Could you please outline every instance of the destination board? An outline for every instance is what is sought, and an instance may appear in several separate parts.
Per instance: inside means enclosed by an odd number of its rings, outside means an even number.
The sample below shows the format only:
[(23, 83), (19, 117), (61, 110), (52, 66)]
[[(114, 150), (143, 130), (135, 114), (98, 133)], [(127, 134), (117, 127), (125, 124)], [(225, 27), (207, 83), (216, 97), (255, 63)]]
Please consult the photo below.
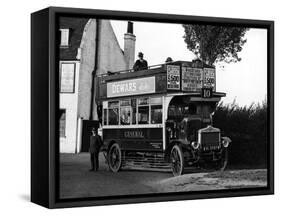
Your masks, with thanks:
[(167, 65), (167, 89), (174, 90), (180, 90), (180, 66), (174, 65)]
[(216, 80), (215, 73), (215, 69), (213, 68), (204, 68), (203, 85), (204, 88), (210, 88), (214, 90), (215, 90), (215, 78)]
[(200, 68), (194, 68), (186, 67), (182, 67), (182, 91), (200, 91), (202, 87), (203, 74), (203, 70)]

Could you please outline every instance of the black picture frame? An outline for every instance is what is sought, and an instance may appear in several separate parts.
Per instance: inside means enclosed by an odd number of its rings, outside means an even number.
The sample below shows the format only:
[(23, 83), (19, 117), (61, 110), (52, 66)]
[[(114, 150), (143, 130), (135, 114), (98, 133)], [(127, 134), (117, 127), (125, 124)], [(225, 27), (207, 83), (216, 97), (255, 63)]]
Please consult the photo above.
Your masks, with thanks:
[[(257, 195), (265, 195), (274, 193), (274, 21), (240, 19), (194, 16), (163, 14), (132, 12), (86, 9), (50, 7), (36, 12), (31, 15), (31, 201), (48, 208), (58, 208), (80, 206), (87, 206), (117, 204), (136, 203), (167, 201), (230, 197)], [(267, 187), (263, 188), (250, 188), (207, 191), (185, 192), (179, 193), (119, 196), (98, 198), (86, 198), (60, 199), (58, 195), (59, 185), (59, 124), (57, 123), (59, 106), (59, 81), (58, 62), (59, 46), (57, 46), (58, 36), (58, 17), (67, 15), (66, 16), (106, 19), (129, 20), (157, 22), (202, 24), (208, 24), (228, 26), (233, 25), (244, 27), (262, 28), (267, 29), (267, 74), (268, 80), (267, 84), (268, 122), (268, 147), (267, 164), (268, 172), (267, 176), (268, 182)]]

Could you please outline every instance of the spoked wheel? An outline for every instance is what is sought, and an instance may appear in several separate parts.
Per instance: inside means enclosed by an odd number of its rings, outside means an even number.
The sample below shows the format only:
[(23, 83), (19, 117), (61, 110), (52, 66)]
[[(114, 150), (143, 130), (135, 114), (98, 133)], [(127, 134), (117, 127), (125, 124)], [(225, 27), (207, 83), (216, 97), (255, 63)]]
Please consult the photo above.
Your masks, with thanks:
[(172, 148), (170, 156), (171, 162), (172, 171), (174, 176), (178, 176), (183, 174), (184, 172), (184, 160), (183, 153), (181, 149), (178, 145), (176, 145)]
[(227, 148), (223, 148), (221, 155), (221, 157), (219, 161), (218, 160), (216, 169), (222, 171), (224, 171), (226, 169), (228, 162), (228, 150)]
[(112, 145), (109, 150), (108, 155), (108, 159), (109, 167), (112, 172), (118, 172), (120, 170), (121, 166), (122, 159), (121, 156), (121, 150), (118, 144), (116, 143)]

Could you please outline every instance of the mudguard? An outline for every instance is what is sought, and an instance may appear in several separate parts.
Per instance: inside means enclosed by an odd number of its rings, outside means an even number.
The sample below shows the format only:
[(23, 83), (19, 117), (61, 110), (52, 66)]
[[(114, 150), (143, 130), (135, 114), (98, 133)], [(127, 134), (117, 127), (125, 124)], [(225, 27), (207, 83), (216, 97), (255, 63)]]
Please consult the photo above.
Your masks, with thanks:
[(232, 141), (229, 137), (221, 137), (221, 139), (227, 141), (229, 143), (233, 142)]

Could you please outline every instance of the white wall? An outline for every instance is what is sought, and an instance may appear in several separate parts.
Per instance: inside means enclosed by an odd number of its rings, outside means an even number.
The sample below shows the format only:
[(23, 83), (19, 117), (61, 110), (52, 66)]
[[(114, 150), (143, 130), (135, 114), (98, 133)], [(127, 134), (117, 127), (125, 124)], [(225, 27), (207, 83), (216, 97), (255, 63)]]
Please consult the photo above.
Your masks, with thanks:
[[(97, 28), (95, 19), (90, 19), (87, 23), (84, 30), (80, 46), (81, 53), (80, 62), (76, 67), (75, 92), (74, 94), (61, 94), (60, 109), (66, 109), (66, 138), (60, 138), (60, 152), (65, 153), (70, 153), (79, 152), (79, 145), (77, 149), (77, 118), (89, 119), (90, 115), (92, 77), (92, 73), (95, 66), (96, 32)], [(97, 75), (111, 71), (125, 70), (126, 66), (124, 56), (115, 36), (109, 20), (102, 20), (100, 23), (100, 29), (98, 67)], [(96, 105), (94, 102), (93, 115), (94, 120), (98, 119), (96, 111)]]
[(90, 19), (84, 28), (84, 32), (82, 37), (80, 46), (81, 50), (81, 62), (80, 71), (79, 86), (78, 109), (78, 116), (84, 119), (89, 119), (90, 113), (91, 94), (92, 78), (92, 72), (94, 68), (95, 63), (96, 35), (96, 20), (94, 19)]
[[(280, 210), (280, 203), (281, 197), (280, 184), (281, 180), (280, 176), (281, 164), (280, 155), (281, 131), (281, 93), (281, 64), (279, 60), (281, 56), (280, 42), (281, 34), (281, 17), (279, 1), (274, 0), (260, 1), (250, 1), (238, 0), (234, 1), (216, 0), (211, 1), (207, 0), (196, 1), (176, 0), (172, 1), (168, 0), (157, 1), (145, 0), (134, 2), (130, 0), (119, 1), (113, 0), (94, 1), (90, 0), (79, 1), (57, 0), (41, 0), (19, 1), (11, 0), (1, 4), (1, 42), (1, 77), (0, 84), (1, 104), (0, 109), (1, 115), (1, 155), (0, 159), (1, 173), (1, 199), (1, 215), (26, 215), (30, 216), (47, 215), (73, 216), (80, 215), (132, 215), (136, 216), (153, 215), (169, 216), (174, 215), (207, 215), (226, 216), (248, 215), (252, 216), (277, 215)], [(212, 16), (261, 19), (276, 19), (276, 31), (275, 35), (276, 41), (275, 52), (276, 56), (275, 79), (275, 123), (275, 138), (276, 190), (276, 196), (263, 196), (200, 200), (126, 205), (48, 210), (29, 202), (30, 186), (30, 13), (51, 5), (56, 6), (103, 9), (155, 12), (160, 13), (169, 13)]]

